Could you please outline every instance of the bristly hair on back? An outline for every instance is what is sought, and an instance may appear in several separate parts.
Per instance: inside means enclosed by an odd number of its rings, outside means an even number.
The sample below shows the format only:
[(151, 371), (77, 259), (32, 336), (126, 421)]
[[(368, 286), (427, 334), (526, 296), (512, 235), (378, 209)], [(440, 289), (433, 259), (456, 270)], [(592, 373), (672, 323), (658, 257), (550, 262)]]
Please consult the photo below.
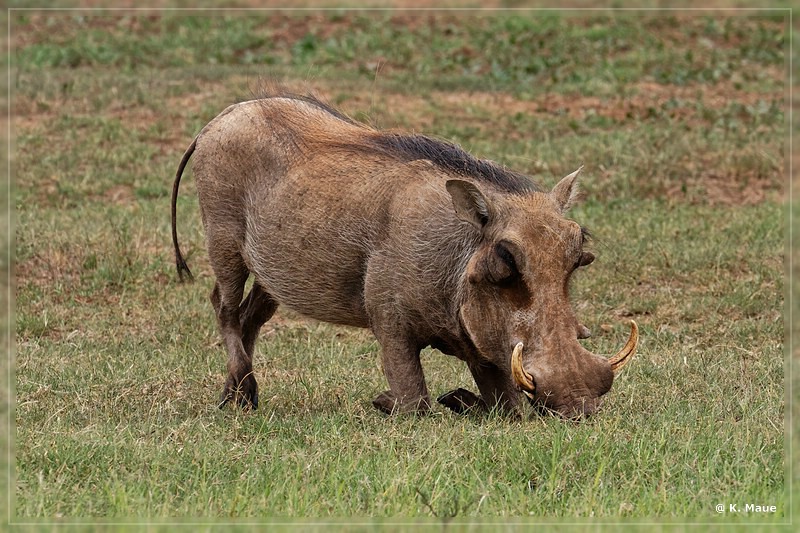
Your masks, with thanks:
[(301, 101), (317, 108), (346, 123), (371, 129), (374, 133), (351, 143), (346, 138), (337, 143), (339, 147), (358, 153), (376, 153), (403, 162), (426, 159), (445, 171), (481, 182), (488, 183), (505, 192), (521, 194), (536, 191), (542, 191), (541, 187), (525, 175), (507, 169), (491, 161), (477, 158), (473, 156), (459, 146), (451, 142), (418, 134), (409, 134), (376, 130), (351, 118), (312, 93), (301, 94), (289, 91), (284, 87), (273, 82), (262, 82), (255, 97), (260, 99), (271, 98), (286, 98)]
[(358, 122), (339, 110), (332, 106), (319, 96), (310, 91), (303, 93), (292, 91), (285, 86), (273, 80), (261, 80), (256, 90), (252, 92), (252, 99), (261, 100), (259, 99), (282, 98), (301, 101), (319, 109), (347, 123), (360, 126), (367, 126)]
[(370, 140), (372, 145), (381, 152), (404, 161), (427, 159), (442, 169), (460, 176), (472, 178), (480, 182), (487, 182), (506, 192), (523, 193), (542, 190), (539, 186), (525, 175), (514, 172), (502, 167), (491, 161), (476, 158), (454, 143), (418, 134), (402, 134), (391, 132), (381, 132)]

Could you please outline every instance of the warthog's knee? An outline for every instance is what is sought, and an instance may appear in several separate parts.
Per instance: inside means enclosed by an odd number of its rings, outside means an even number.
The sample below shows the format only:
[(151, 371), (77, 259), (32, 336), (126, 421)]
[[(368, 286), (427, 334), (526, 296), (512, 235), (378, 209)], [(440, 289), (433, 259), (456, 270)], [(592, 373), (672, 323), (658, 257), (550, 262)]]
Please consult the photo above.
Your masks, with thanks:
[(430, 399), (426, 396), (411, 398), (404, 397), (400, 398), (395, 395), (390, 391), (385, 391), (373, 400), (373, 406), (379, 410), (387, 414), (399, 414), (412, 413), (425, 414), (431, 411), (431, 407)]

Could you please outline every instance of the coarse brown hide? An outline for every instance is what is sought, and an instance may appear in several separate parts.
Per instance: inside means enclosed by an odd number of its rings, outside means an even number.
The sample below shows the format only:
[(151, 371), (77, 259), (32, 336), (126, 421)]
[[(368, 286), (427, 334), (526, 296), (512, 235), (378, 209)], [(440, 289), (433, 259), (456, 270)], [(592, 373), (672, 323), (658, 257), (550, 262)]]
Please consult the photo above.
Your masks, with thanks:
[[(257, 407), (258, 392), (252, 366), (254, 343), (261, 327), (281, 304), (320, 321), (371, 329), (381, 345), (382, 366), (390, 388), (372, 402), (384, 412), (426, 411), (432, 406), (420, 361), (420, 350), (428, 345), (466, 361), (482, 397), (460, 389), (439, 399), (456, 410), (473, 405), (499, 406), (516, 412), (523, 391), (531, 401), (569, 417), (594, 412), (615, 377), (609, 360), (584, 350), (576, 339), (588, 336), (588, 330), (577, 321), (568, 298), (568, 282), (574, 270), (591, 262), (595, 256), (584, 249), (584, 230), (563, 215), (575, 199), (577, 171), (561, 180), (552, 191), (542, 191), (527, 178), (484, 160), (474, 158), (453, 144), (421, 136), (379, 131), (352, 120), (314, 98), (280, 93), (230, 106), (203, 128), (182, 158), (172, 191), (173, 238), (179, 275), (191, 275), (178, 247), (175, 214), (179, 181), (191, 155), (210, 260), (216, 279), (211, 298), (228, 356), (228, 374), (219, 405), (232, 399), (243, 406)], [(634, 337), (618, 357), (620, 367), (634, 354)], [(244, 299), (245, 281), (253, 275), (253, 288)]]

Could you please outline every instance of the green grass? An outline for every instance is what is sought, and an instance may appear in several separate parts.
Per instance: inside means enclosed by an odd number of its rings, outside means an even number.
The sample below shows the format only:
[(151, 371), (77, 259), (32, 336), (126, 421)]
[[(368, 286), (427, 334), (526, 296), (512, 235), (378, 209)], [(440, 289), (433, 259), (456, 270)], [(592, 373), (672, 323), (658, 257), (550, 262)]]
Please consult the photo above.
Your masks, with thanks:
[[(341, 12), (322, 15), (164, 16), (13, 13), (12, 22), (13, 201), (15, 208), (16, 341), (13, 521), (47, 521), (55, 519), (167, 520), (310, 519), (324, 520), (559, 521), (776, 524), (788, 521), (785, 436), (784, 283), (785, 50), (786, 24), (779, 16), (671, 15), (396, 15)], [(352, 116), (453, 139), (475, 153), (526, 172), (547, 185), (585, 163), (585, 202), (570, 215), (592, 230), (597, 261), (576, 279), (571, 291), (578, 314), (595, 335), (583, 344), (597, 353), (613, 353), (626, 336), (625, 321), (635, 317), (641, 328), (641, 352), (615, 384), (601, 413), (579, 424), (532, 414), (519, 421), (495, 413), (460, 417), (439, 408), (429, 417), (385, 417), (371, 407), (370, 400), (387, 386), (379, 368), (379, 346), (367, 331), (311, 323), (285, 310), (264, 328), (254, 363), (262, 399), (255, 413), (216, 409), (225, 360), (208, 296), (212, 285), (192, 178), (185, 179), (178, 204), (180, 236), (198, 281), (177, 284), (169, 232), (169, 198), (175, 167), (194, 134), (229, 103), (248, 96), (268, 73), (296, 86), (311, 86)], [(422, 357), (431, 393), (475, 387), (464, 364), (428, 349)], [(778, 505), (776, 515), (715, 513), (717, 503)]]
[(325, 17), (279, 12), (246, 16), (167, 15), (159, 17), (66, 15), (41, 16), (22, 14), (12, 20), (12, 27), (35, 41), (14, 54), (21, 69), (35, 69), (59, 67), (108, 66), (127, 72), (149, 67), (159, 68), (214, 64), (282, 66), (300, 70), (310, 68), (326, 72), (343, 66), (362, 76), (372, 76), (378, 63), (392, 72), (445, 87), (478, 84), (523, 92), (556, 86), (609, 92), (648, 76), (660, 83), (683, 84), (733, 80), (754, 90), (775, 89), (775, 79), (747, 66), (753, 63), (782, 69), (787, 41), (781, 12), (765, 12), (738, 21), (733, 17), (710, 16), (678, 19), (672, 15), (650, 16), (640, 13), (623, 16), (598, 15), (578, 17), (538, 12), (481, 16), (473, 12), (450, 14), (432, 23), (429, 15), (346, 13)]

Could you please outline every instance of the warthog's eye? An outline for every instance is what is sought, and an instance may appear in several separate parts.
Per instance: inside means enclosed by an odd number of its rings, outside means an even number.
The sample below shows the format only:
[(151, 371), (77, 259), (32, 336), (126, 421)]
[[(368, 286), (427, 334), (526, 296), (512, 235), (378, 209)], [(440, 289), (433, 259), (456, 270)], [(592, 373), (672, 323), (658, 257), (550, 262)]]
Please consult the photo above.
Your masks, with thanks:
[(496, 244), (493, 251), (487, 261), (487, 280), (496, 284), (501, 284), (506, 283), (514, 279), (519, 274), (514, 256), (504, 244), (501, 242)]
[(516, 271), (516, 263), (513, 255), (506, 247), (501, 241), (495, 247), (495, 251), (502, 261), (507, 264), (510, 269)]

